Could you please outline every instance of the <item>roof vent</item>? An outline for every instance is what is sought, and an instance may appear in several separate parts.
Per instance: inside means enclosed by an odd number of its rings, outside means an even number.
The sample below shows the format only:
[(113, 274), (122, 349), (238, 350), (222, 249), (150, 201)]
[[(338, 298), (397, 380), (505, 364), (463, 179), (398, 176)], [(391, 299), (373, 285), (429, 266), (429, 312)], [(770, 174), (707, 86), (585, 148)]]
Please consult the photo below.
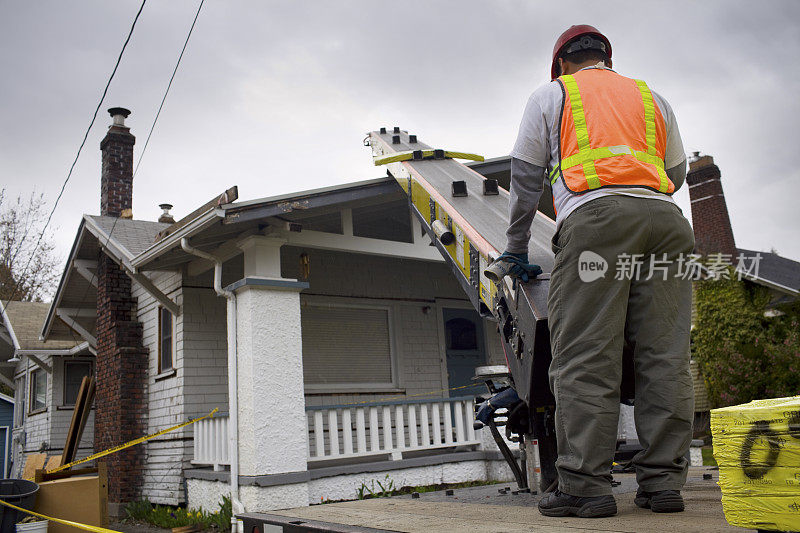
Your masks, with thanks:
[(120, 107), (114, 107), (107, 110), (113, 119), (112, 126), (125, 127), (125, 119), (131, 114), (130, 110)]
[(173, 204), (164, 203), (163, 204), (159, 204), (159, 208), (163, 210), (163, 213), (159, 216), (158, 223), (165, 223), (174, 224), (175, 220), (169, 211), (173, 208)]

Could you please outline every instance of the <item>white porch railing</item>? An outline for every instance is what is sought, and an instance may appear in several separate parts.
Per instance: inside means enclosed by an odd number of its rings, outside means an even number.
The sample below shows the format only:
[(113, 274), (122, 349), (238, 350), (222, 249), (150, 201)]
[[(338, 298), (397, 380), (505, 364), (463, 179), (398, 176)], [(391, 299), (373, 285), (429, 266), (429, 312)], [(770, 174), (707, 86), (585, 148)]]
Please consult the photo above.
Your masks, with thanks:
[(473, 430), (474, 397), (458, 397), (454, 398), (379, 402), (369, 404), (316, 407), (306, 407), (309, 427), (309, 463), (313, 462), (378, 455), (387, 455), (393, 460), (401, 460), (403, 452), (460, 446), (478, 445), (480, 441)]
[(197, 465), (212, 465), (215, 471), (223, 470), (224, 466), (230, 466), (228, 443), (228, 415), (218, 416), (198, 421), (194, 425), (194, 458), (191, 463)]

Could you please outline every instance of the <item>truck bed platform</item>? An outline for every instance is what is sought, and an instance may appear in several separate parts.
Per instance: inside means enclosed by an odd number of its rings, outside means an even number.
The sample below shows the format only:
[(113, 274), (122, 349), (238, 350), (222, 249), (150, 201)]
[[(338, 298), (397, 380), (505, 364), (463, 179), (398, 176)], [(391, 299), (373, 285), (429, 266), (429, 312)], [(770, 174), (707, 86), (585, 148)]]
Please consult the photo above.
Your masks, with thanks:
[[(598, 519), (564, 518), (550, 518), (541, 515), (536, 508), (537, 496), (526, 494), (499, 494), (498, 489), (514, 486), (507, 483), (454, 490), (452, 497), (441, 491), (421, 494), (419, 499), (412, 499), (410, 495), (329, 504), (275, 511), (268, 515), (250, 514), (245, 517), (245, 532), (249, 533), (254, 525), (259, 525), (262, 533), (303, 531), (340, 532), (371, 531), (394, 531), (428, 533), (439, 532), (494, 532), (517, 533), (528, 532), (573, 533), (594, 531), (611, 532), (644, 532), (651, 533), (700, 532), (707, 533), (748, 531), (726, 523), (720, 502), (721, 493), (716, 483), (718, 472), (707, 467), (691, 467), (686, 485), (682, 493), (686, 503), (686, 512), (670, 514), (658, 514), (635, 506), (633, 500), (637, 486), (633, 474), (616, 474), (614, 478), (622, 483), (614, 489), (619, 511), (616, 517)], [(702, 475), (711, 473), (712, 479), (704, 480)], [(267, 529), (266, 524), (285, 529)], [(302, 528), (295, 530), (287, 528), (292, 526)]]

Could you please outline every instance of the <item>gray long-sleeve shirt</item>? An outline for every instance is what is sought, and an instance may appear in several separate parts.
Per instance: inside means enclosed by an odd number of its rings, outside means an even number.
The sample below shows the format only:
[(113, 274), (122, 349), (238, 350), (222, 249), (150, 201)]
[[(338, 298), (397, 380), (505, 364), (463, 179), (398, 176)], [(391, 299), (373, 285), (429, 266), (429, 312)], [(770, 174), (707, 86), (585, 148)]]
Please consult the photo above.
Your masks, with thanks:
[[(537, 89), (529, 99), (520, 126), (519, 134), (512, 155), (512, 172), (507, 251), (514, 253), (527, 253), (530, 236), (530, 227), (542, 193), (546, 167), (554, 167), (558, 162), (559, 117), (563, 98), (558, 82), (552, 82)], [(556, 224), (560, 224), (577, 206), (602, 196), (616, 194), (672, 201), (671, 196), (644, 188), (604, 188), (590, 191), (581, 195), (573, 195), (558, 180), (553, 187), (554, 205), (557, 210)], [(674, 182), (676, 190), (684, 183), (686, 172), (686, 160), (674, 113), (666, 100), (653, 91), (653, 97), (665, 121), (667, 138), (665, 156), (668, 177)]]

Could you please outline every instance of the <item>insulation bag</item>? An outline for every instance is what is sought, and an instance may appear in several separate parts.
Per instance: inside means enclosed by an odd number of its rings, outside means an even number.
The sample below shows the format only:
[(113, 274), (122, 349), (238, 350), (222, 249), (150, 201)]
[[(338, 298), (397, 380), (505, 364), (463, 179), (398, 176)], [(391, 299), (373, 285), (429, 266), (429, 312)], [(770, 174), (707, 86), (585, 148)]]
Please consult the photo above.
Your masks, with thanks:
[(719, 466), (719, 485), (722, 491), (722, 504), (726, 519), (731, 525), (754, 529), (785, 531), (800, 531), (800, 396), (759, 400), (744, 404), (711, 410), (711, 423), (714, 456)]

